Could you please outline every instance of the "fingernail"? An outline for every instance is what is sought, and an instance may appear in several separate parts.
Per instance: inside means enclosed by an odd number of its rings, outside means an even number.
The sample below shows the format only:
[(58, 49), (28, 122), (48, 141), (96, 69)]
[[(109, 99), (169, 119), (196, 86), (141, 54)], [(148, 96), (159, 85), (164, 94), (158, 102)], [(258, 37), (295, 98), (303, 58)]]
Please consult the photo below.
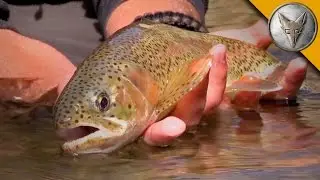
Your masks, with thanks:
[(165, 122), (162, 128), (163, 128), (163, 132), (166, 132), (166, 136), (169, 137), (176, 137), (182, 134), (181, 133), (182, 131), (183, 133), (186, 128), (185, 124), (179, 119), (175, 117), (171, 117), (170, 121), (166, 119), (163, 121)]
[(214, 47), (210, 49), (210, 54), (213, 55), (217, 53), (218, 53), (218, 52), (223, 50), (224, 52), (225, 46), (226, 45), (219, 44), (218, 45), (214, 45)]
[(219, 45), (215, 45), (210, 51), (210, 53), (213, 57), (214, 55), (214, 60), (213, 65), (214, 67), (220, 65), (225, 65), (227, 63), (226, 60), (226, 46), (221, 44), (217, 44)]

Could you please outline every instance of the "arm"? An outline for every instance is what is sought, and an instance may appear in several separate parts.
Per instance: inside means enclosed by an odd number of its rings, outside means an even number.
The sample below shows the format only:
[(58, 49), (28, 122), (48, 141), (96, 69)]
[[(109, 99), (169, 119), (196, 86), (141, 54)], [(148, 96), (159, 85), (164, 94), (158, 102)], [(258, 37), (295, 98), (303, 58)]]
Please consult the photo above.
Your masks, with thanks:
[(204, 0), (156, 0), (152, 1), (146, 0), (132, 0), (128, 1), (118, 0), (109, 0), (103, 1), (93, 0), (98, 19), (100, 24), (100, 28), (106, 38), (111, 35), (118, 30), (132, 23), (137, 17), (142, 16), (146, 14), (152, 14), (158, 12), (171, 12), (180, 13), (189, 16), (198, 21), (202, 24), (204, 24), (204, 15), (207, 9), (208, 1)]

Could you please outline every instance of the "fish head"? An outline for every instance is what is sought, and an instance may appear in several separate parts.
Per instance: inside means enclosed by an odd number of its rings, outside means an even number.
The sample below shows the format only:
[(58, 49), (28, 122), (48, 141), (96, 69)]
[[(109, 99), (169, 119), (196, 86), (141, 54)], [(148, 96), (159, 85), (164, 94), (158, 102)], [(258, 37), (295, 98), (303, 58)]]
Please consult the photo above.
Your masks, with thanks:
[(148, 104), (141, 93), (127, 77), (119, 72), (115, 73), (113, 72), (115, 68), (111, 68), (113, 73), (107, 73), (109, 69), (104, 69), (103, 71), (95, 70), (87, 72), (85, 67), (81, 67), (70, 81), (63, 91), (55, 105), (54, 112), (54, 117), (58, 133), (58, 135), (67, 141), (62, 146), (63, 150), (74, 154), (93, 153), (108, 153), (118, 148), (135, 137), (136, 129), (147, 116), (150, 111)]

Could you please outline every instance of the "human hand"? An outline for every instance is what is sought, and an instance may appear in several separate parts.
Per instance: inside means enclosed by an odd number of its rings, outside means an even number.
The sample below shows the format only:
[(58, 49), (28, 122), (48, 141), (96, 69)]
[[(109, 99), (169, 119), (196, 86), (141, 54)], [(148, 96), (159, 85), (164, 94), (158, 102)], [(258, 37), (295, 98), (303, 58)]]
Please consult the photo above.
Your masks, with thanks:
[[(0, 30), (0, 88), (0, 97), (1, 101), (17, 101), (27, 103), (33, 103), (37, 102), (46, 95), (46, 104), (51, 105), (53, 104), (59, 93), (54, 90), (59, 90), (61, 91), (65, 84), (70, 78), (76, 68), (67, 58), (51, 46), (37, 40), (26, 37), (10, 30)], [(48, 95), (49, 91), (51, 94)]]
[(194, 89), (182, 98), (178, 103), (171, 115), (160, 121), (153, 124), (145, 131), (144, 135), (144, 139), (147, 144), (151, 145), (160, 146), (167, 145), (186, 130), (186, 126), (194, 125), (198, 123), (203, 113), (218, 106), (222, 100), (225, 88), (226, 82), (227, 69), (226, 56), (226, 47), (223, 45), (217, 45), (211, 49), (210, 52), (212, 60), (212, 66), (206, 78)]
[[(211, 68), (208, 79), (204, 80), (194, 91), (187, 94), (177, 106), (172, 115), (150, 126), (145, 133), (144, 139), (148, 145), (166, 145), (179, 136), (185, 131), (187, 125), (193, 125), (198, 123), (203, 113), (218, 106), (222, 100), (225, 87), (227, 66), (225, 61), (226, 53), (225, 47), (220, 46), (214, 50), (213, 62), (217, 64)], [(269, 93), (263, 96), (264, 99), (289, 98), (295, 96), (305, 78), (307, 66), (306, 61), (300, 57), (291, 61), (289, 65), (285, 71), (284, 76), (280, 82), (284, 88), (280, 91)], [(266, 50), (272, 42), (271, 38), (269, 35), (266, 23), (262, 19), (255, 24), (249, 28), (232, 30), (221, 31), (212, 33), (213, 34), (236, 39), (248, 42), (254, 44), (258, 47)], [(182, 104), (193, 104), (192, 108), (188, 109), (184, 109), (183, 107), (189, 107)]]
[[(279, 91), (265, 94), (261, 99), (278, 99), (291, 98), (295, 98), (295, 97), (303, 82), (306, 76), (307, 66), (307, 60), (303, 58), (299, 57), (290, 61), (288, 66), (284, 73), (284, 75), (280, 81), (280, 85), (282, 85), (283, 89)], [(260, 19), (257, 23), (252, 26), (248, 28), (242, 29), (236, 29), (232, 30), (220, 31), (212, 33), (213, 34), (245, 41), (256, 45), (258, 47), (266, 50), (272, 42), (272, 40), (269, 34), (267, 24), (264, 20)]]

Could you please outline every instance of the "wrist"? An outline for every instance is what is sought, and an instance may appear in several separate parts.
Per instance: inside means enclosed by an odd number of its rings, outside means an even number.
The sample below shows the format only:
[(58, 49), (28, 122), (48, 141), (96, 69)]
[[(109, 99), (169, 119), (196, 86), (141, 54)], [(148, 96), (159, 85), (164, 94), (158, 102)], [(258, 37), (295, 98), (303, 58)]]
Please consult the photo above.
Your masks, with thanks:
[(151, 5), (151, 0), (131, 0), (123, 3), (114, 10), (110, 16), (105, 26), (104, 32), (106, 37), (111, 35), (120, 29), (132, 23), (136, 18), (145, 14), (150, 14), (157, 12), (164, 12), (168, 11), (180, 13), (193, 18), (198, 21), (202, 21), (199, 13), (193, 5), (186, 0), (178, 0), (174, 1), (170, 0), (153, 0)]
[(204, 25), (204, 24), (190, 16), (188, 16), (182, 13), (173, 12), (169, 11), (164, 11), (166, 12), (157, 12), (153, 14), (148, 13), (142, 16), (138, 16), (135, 20), (134, 22), (140, 22), (146, 20), (151, 21), (155, 23), (160, 23), (169, 25), (184, 29), (186, 30), (198, 32), (203, 32), (207, 33), (208, 31)]

